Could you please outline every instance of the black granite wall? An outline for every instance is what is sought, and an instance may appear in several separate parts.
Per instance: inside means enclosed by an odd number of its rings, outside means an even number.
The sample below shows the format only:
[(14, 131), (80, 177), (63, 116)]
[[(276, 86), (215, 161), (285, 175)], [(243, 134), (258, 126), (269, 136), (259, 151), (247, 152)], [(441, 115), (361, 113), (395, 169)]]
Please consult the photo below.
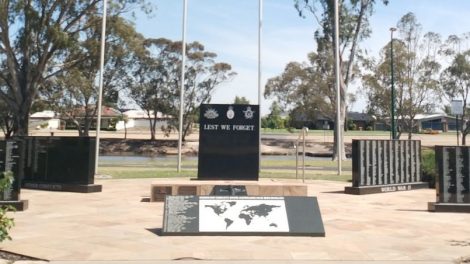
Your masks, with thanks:
[(20, 198), (21, 181), (23, 177), (23, 172), (24, 160), (20, 157), (23, 157), (24, 153), (23, 143), (22, 140), (5, 140), (0, 142), (0, 172), (9, 171), (13, 173), (14, 179), (12, 186), (8, 190), (0, 191), (0, 200), (5, 201), (18, 201)]
[(437, 202), (444, 203), (449, 203), (470, 204), (470, 147), (466, 146), (435, 146), (436, 156), (436, 163), (437, 165), (439, 178), (436, 182), (437, 198)]
[(198, 179), (203, 180), (258, 180), (259, 164), (259, 105), (235, 105), (213, 104), (203, 104), (200, 108), (200, 123), (199, 144), (198, 167)]
[(31, 183), (52, 183), (75, 184), (94, 184), (95, 148), (96, 141), (94, 137), (25, 137), (25, 172), (24, 181)]
[(352, 187), (410, 183), (420, 182), (422, 178), (421, 165), (421, 142), (418, 140), (353, 140), (352, 149), (353, 181)]

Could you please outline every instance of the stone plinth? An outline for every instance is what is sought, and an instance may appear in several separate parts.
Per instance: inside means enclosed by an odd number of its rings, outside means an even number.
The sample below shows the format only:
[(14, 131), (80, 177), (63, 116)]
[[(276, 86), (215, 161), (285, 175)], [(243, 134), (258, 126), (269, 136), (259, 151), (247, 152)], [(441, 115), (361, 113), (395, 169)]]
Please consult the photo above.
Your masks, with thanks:
[(242, 185), (246, 187), (247, 195), (252, 196), (307, 196), (307, 185), (299, 183), (288, 183), (266, 182), (240, 181), (195, 181), (182, 180), (178, 181), (161, 181), (152, 183), (151, 188), (151, 196), (150, 198), (151, 202), (163, 202), (166, 195), (211, 195), (215, 185)]

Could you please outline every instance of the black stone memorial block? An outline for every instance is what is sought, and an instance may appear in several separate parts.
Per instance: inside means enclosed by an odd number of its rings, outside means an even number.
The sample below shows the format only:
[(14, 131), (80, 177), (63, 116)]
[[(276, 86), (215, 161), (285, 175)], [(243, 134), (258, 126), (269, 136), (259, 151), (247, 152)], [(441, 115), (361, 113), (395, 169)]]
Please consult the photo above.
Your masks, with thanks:
[(28, 205), (28, 200), (20, 200), (21, 183), (23, 176), (24, 159), (21, 157), (24, 157), (24, 145), (22, 140), (6, 140), (4, 141), (0, 141), (0, 172), (13, 172), (13, 183), (9, 189), (0, 191), (0, 205), (8, 205), (12, 206), (17, 210), (21, 211), (27, 209)]
[(436, 203), (429, 203), (429, 210), (439, 212), (470, 212), (470, 147), (464, 146), (435, 146), (436, 160), (438, 174), (438, 178), (436, 181)]
[(101, 191), (101, 185), (94, 185), (95, 147), (96, 142), (94, 137), (26, 137), (25, 172), (23, 187), (26, 188), (59, 191), (84, 192), (97, 192)]
[(217, 185), (213, 187), (213, 189), (210, 195), (219, 196), (247, 196), (247, 193), (246, 186), (240, 185)]
[(241, 196), (166, 196), (165, 200), (162, 235), (176, 236), (199, 235), (235, 235), (258, 236), (262, 235), (269, 236), (325, 236), (325, 232), (318, 203), (316, 197), (263, 197)]
[(259, 105), (232, 105), (210, 104), (202, 104), (200, 108), (200, 125), (199, 144), (198, 167), (198, 180), (258, 180), (259, 164)]
[(352, 187), (345, 187), (345, 193), (352, 194), (366, 194), (390, 192), (411, 190), (422, 188), (428, 188), (428, 183), (421, 181), (421, 145), (419, 140), (353, 140), (352, 149), (352, 162), (353, 168)]

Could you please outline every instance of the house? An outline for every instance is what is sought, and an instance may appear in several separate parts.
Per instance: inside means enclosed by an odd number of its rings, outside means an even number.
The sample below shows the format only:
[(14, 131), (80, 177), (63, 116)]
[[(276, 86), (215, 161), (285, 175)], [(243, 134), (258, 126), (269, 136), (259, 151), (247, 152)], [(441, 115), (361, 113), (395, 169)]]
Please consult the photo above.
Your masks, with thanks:
[[(115, 130), (115, 127), (118, 120), (122, 115), (120, 111), (111, 107), (106, 106), (102, 106), (101, 115), (101, 122), (100, 124), (101, 130)], [(71, 110), (68, 114), (72, 115), (74, 120), (78, 122), (83, 125), (84, 120), (86, 116), (85, 107), (81, 106)], [(76, 129), (77, 127), (76, 123), (70, 118), (69, 119), (66, 115), (62, 115), (61, 119), (65, 120), (65, 129)], [(93, 121), (91, 123), (90, 128), (94, 130), (96, 127), (96, 117), (87, 117), (89, 118), (93, 118)], [(88, 113), (89, 115), (92, 113)]]
[[(368, 113), (352, 112), (348, 112), (347, 115), (348, 129), (355, 130), (374, 130), (375, 126), (374, 125), (376, 120), (375, 116), (367, 114)], [(351, 127), (348, 126), (351, 125)]]
[[(329, 130), (333, 130), (335, 126), (335, 120), (325, 116), (321, 114), (317, 114), (316, 119), (308, 120), (304, 113), (300, 113), (295, 116), (292, 123), (295, 128), (307, 127), (310, 129)], [(352, 125), (347, 127), (348, 129), (359, 130), (374, 129), (374, 126), (376, 119), (374, 116), (364, 113), (354, 112), (347, 112), (347, 122)]]
[(61, 121), (58, 116), (54, 111), (47, 110), (39, 112), (36, 112), (31, 115), (30, 116), (29, 123), (29, 127), (32, 129), (59, 129), (61, 126)]
[[(455, 132), (457, 126), (456, 117), (449, 116), (446, 114), (419, 114), (414, 117), (417, 123), (416, 128), (416, 132), (421, 132), (426, 130), (430, 130), (441, 131), (446, 132), (450, 130), (454, 130)], [(460, 129), (463, 127), (459, 124)]]
[[(143, 129), (149, 129), (150, 127), (149, 117), (146, 111), (142, 110), (137, 110), (129, 110), (122, 113), (123, 115), (127, 117), (128, 122), (126, 125), (127, 128), (132, 127)], [(167, 127), (169, 122), (168, 122), (172, 117), (168, 115), (165, 115), (158, 111), (156, 114), (157, 121), (156, 122), (156, 129), (158, 130), (164, 127)], [(150, 118), (154, 119), (155, 115), (154, 112), (150, 110)], [(123, 129), (124, 127), (122, 122), (122, 126), (120, 123), (119, 127)], [(115, 128), (118, 129), (118, 124)]]

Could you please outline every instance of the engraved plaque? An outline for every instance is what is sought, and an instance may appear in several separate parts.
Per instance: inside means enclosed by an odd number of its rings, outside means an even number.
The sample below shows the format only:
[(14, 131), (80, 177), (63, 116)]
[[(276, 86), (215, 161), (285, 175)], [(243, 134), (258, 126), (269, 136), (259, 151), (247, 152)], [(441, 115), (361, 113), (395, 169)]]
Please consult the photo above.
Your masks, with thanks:
[[(408, 190), (427, 187), (426, 183), (421, 182), (421, 152), (420, 141), (416, 140), (353, 140), (352, 145), (352, 162), (353, 168), (352, 187), (346, 187), (345, 192), (353, 194), (364, 194)], [(350, 188), (361, 188), (363, 187), (371, 187), (371, 190), (354, 190)], [(388, 188), (381, 188), (388, 185), (395, 185)]]
[(167, 196), (165, 200), (162, 234), (167, 235), (263, 235), (321, 236), (326, 236), (318, 204), (316, 197), (278, 197), (264, 196), (260, 197), (240, 196)]
[(200, 108), (199, 150), (198, 157), (198, 180), (258, 180), (259, 168), (259, 105), (234, 105), (212, 104), (202, 104)]
[(437, 202), (444, 203), (470, 204), (470, 147), (462, 146), (435, 146), (436, 156), (436, 163), (438, 166), (438, 172), (439, 178), (436, 185)]

